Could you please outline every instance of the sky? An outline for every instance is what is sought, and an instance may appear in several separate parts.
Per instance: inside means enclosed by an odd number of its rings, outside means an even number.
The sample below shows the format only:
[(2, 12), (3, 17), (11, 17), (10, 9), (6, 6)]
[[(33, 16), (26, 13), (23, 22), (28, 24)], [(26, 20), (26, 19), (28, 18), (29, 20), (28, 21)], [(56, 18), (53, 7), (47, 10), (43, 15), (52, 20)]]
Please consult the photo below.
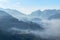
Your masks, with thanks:
[(60, 9), (60, 0), (0, 0), (0, 8), (6, 8), (15, 9), (23, 13), (28, 14), (36, 10), (40, 10), (38, 9), (42, 10), (49, 9)]

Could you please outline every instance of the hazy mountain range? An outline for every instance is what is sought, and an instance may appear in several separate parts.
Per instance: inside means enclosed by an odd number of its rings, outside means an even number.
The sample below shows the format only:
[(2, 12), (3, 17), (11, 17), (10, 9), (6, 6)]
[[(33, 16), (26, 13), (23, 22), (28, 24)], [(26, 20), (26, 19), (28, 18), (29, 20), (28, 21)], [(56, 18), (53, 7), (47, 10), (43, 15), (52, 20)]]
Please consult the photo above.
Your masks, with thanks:
[[(40, 11), (40, 10), (37, 10), (31, 13), (30, 15), (27, 15), (23, 13), (18, 11), (18, 10), (15, 10), (15, 9), (3, 9), (3, 8), (0, 8), (0, 34), (1, 36), (0, 36), (0, 40), (57, 40), (57, 37), (54, 37), (57, 36), (57, 34), (59, 34), (59, 32), (57, 32), (60, 25), (59, 25), (60, 22), (59, 19), (60, 19), (60, 10), (55, 10), (54, 8), (53, 10), (49, 10), (49, 9), (48, 10)], [(56, 32), (54, 31), (56, 29), (57, 30)], [(54, 25), (56, 25), (54, 26)], [(47, 34), (49, 34), (47, 35)], [(46, 35), (44, 36), (44, 35)], [(55, 19), (56, 19), (56, 20)], [(57, 28), (58, 27), (58, 28)], [(51, 32), (52, 31), (52, 32)], [(53, 35), (52, 34), (53, 34)], [(55, 34), (56, 34), (56, 35)], [(46, 36), (46, 37), (45, 36)], [(59, 39), (59, 38), (58, 39)]]
[[(29, 21), (37, 21), (38, 18), (38, 20), (45, 19), (59, 19), (60, 17), (59, 18), (60, 12), (60, 10), (52, 9), (54, 10), (48, 10), (50, 9), (42, 11), (38, 10), (37, 10), (33, 12), (29, 15), (27, 15), (23, 13), (18, 11), (19, 10), (9, 9), (4, 9), (0, 8), (0, 10), (2, 10), (6, 12), (19, 20)], [(35, 20), (35, 19), (36, 19), (37, 20)]]
[[(30, 21), (30, 22), (25, 22), (21, 20), (18, 20), (18, 18), (16, 18), (17, 17), (17, 15), (19, 15), (19, 19), (23, 14), (20, 14), (18, 11), (15, 10), (12, 10), (12, 13), (10, 13), (10, 11), (7, 11), (7, 10), (0, 10), (0, 40), (23, 40), (24, 37), (24, 40), (28, 40), (29, 39), (29, 40), (33, 40), (36, 37), (32, 35), (33, 34), (32, 29), (34, 32), (35, 30), (42, 30), (44, 28), (40, 27), (40, 25), (38, 25), (37, 23), (34, 23)], [(30, 36), (34, 38), (30, 38)], [(15, 13), (17, 12), (18, 14)], [(21, 36), (23, 36), (22, 38)], [(20, 39), (19, 37), (21, 37)], [(29, 37), (28, 39), (27, 37)], [(26, 35), (24, 36), (24, 35)], [(9, 13), (8, 13), (9, 12)], [(21, 16), (20, 16), (21, 15)], [(25, 15), (24, 15), (25, 16)], [(23, 18), (23, 17), (22, 17)], [(25, 17), (24, 17), (25, 18)], [(20, 36), (19, 36), (20, 35)], [(13, 38), (14, 37), (14, 38)], [(26, 38), (25, 37), (26, 37)]]

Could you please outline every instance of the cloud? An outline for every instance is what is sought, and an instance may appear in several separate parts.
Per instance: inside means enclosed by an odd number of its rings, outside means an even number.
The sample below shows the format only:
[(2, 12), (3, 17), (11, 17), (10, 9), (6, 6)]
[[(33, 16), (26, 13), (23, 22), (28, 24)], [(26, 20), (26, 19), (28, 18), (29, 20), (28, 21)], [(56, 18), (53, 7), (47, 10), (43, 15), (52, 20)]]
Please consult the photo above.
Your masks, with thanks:
[(50, 20), (45, 20), (41, 21), (43, 22), (43, 27), (46, 29), (40, 33), (40, 36), (44, 38), (48, 38), (46, 39), (50, 38), (54, 38), (55, 39), (56, 38), (57, 40), (59, 36), (60, 39), (60, 19), (54, 19)]

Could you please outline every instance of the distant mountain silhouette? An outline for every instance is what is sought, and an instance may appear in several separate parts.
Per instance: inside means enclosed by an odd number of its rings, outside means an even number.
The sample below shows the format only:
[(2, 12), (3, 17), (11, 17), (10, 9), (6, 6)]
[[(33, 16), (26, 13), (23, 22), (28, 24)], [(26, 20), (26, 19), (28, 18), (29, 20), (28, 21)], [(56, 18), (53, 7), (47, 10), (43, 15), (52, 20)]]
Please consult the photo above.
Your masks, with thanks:
[(51, 10), (47, 9), (49, 10), (44, 10), (41, 16), (43, 17), (41, 18), (50, 19), (60, 19), (60, 15), (59, 17), (60, 13), (60, 10), (55, 10), (57, 9)]
[(19, 10), (11, 9), (5, 9), (4, 11), (16, 18), (20, 20), (22, 20), (27, 17), (25, 17), (26, 15), (21, 12), (17, 11)]
[(54, 14), (49, 17), (48, 19), (60, 19), (60, 10), (56, 10)]
[(30, 21), (37, 23), (39, 23), (41, 21), (40, 17), (42, 13), (42, 11), (38, 10), (37, 10), (33, 12), (29, 15), (28, 14), (28, 19), (30, 19)]
[(31, 16), (35, 16), (33, 17), (37, 16), (40, 16), (42, 13), (42, 11), (38, 10), (33, 12), (32, 11)]

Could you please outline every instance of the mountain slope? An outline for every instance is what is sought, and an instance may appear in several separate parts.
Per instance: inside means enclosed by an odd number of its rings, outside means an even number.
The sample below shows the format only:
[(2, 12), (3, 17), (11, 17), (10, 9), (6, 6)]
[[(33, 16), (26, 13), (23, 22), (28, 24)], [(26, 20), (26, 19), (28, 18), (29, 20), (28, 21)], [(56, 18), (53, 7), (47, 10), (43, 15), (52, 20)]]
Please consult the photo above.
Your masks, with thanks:
[(16, 10), (12, 9), (5, 9), (4, 11), (8, 12), (7, 13), (20, 20), (20, 19), (25, 18), (25, 14), (22, 13)]
[[(31, 32), (29, 31), (29, 33), (28, 34), (25, 34), (26, 33), (26, 31), (22, 31), (22, 30), (26, 30), (27, 29), (27, 30), (30, 29), (30, 30), (43, 30), (41, 26), (35, 23), (31, 22), (18, 21), (18, 19), (15, 18), (9, 14), (7, 12), (0, 10), (0, 40), (33, 40), (36, 39), (35, 35), (29, 34)], [(12, 30), (12, 28), (23, 29), (19, 31), (19, 30), (15, 30), (14, 29)], [(21, 32), (20, 31), (22, 31), (22, 34), (20, 34)], [(14, 33), (14, 35), (13, 34)], [(28, 38), (28, 37), (30, 37)], [(24, 38), (24, 39), (23, 39)]]
[(32, 11), (31, 16), (35, 16), (33, 17), (38, 16), (39, 16), (43, 13), (39, 10), (33, 12)]
[(31, 19), (29, 20), (36, 23), (40, 23), (41, 19), (40, 17), (42, 13), (40, 10), (37, 10), (33, 12), (29, 15), (28, 14), (28, 19)]
[(42, 15), (40, 16), (44, 19), (52, 19), (59, 18), (60, 12), (59, 10), (54, 10), (56, 9), (52, 10), (44, 10)]
[(0, 19), (0, 28), (6, 30), (4, 29), (8, 29), (14, 27), (24, 29), (29, 29), (36, 30), (40, 30), (41, 27), (37, 24), (32, 22), (30, 22), (18, 21), (19, 20), (13, 17), (7, 13), (3, 11), (0, 11), (0, 16), (1, 14)]

